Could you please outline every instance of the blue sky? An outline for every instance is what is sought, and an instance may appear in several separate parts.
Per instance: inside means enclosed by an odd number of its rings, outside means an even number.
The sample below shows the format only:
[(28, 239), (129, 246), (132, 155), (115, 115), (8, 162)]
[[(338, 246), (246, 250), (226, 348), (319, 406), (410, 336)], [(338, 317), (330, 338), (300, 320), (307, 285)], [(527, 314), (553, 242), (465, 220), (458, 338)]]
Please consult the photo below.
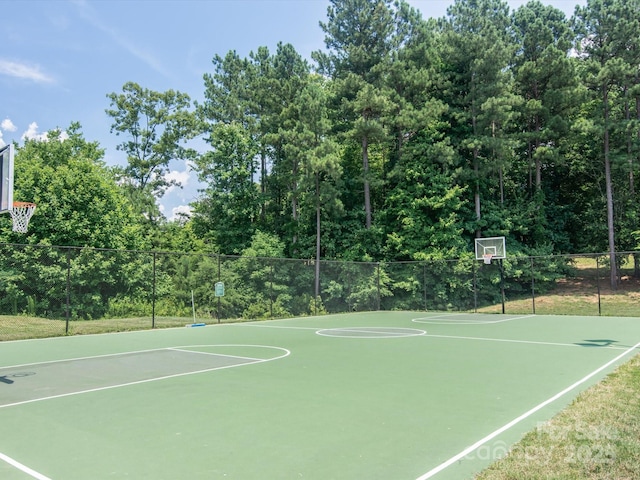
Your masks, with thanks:
[[(154, 91), (176, 90), (186, 93), (194, 100), (202, 100), (204, 90), (202, 76), (211, 70), (211, 60), (215, 54), (223, 56), (231, 49), (244, 57), (262, 45), (273, 51), (278, 42), (291, 43), (301, 55), (309, 59), (311, 51), (324, 49), (323, 34), (318, 23), (326, 20), (327, 0), (2, 0), (0, 4), (0, 13), (3, 19), (0, 29), (0, 146), (15, 140), (22, 145), (25, 138), (35, 138), (54, 128), (65, 129), (71, 122), (79, 121), (86, 140), (99, 142), (106, 151), (105, 160), (109, 165), (126, 164), (126, 158), (115, 146), (123, 139), (110, 133), (111, 120), (104, 112), (110, 106), (106, 94), (120, 91), (129, 80)], [(196, 176), (185, 165), (175, 164), (171, 174), (183, 184), (183, 188), (169, 191), (161, 201), (165, 215), (171, 219), (176, 211), (182, 211), (198, 196)], [(409, 0), (410, 4), (419, 9), (425, 17), (442, 17), (453, 0)], [(570, 16), (577, 4), (585, 4), (586, 0), (541, 0), (564, 11)], [(508, 0), (512, 8), (517, 8), (525, 0)]]

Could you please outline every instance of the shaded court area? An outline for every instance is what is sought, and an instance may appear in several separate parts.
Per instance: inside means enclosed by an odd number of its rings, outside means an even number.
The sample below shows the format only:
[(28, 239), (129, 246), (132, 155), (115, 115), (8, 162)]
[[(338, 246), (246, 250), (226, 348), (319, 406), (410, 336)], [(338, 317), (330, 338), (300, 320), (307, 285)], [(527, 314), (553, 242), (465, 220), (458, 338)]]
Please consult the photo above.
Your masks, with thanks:
[[(4, 407), (67, 396), (126, 386), (216, 370), (265, 361), (267, 359), (233, 355), (228, 352), (241, 349), (246, 352), (250, 349), (245, 346), (235, 348), (231, 346), (200, 345), (157, 349), (44, 362), (0, 368), (0, 384), (11, 385), (2, 390), (0, 407)], [(288, 352), (277, 349), (272, 349), (285, 356)], [(263, 349), (255, 354), (269, 353)], [(228, 353), (215, 353), (222, 350)]]
[(467, 479), (503, 454), (525, 433), (539, 427), (584, 390), (639, 352), (640, 322), (638, 318), (448, 314), (417, 312), (375, 312), (103, 335), (93, 335), (0, 343), (0, 479), (16, 480), (132, 478), (141, 479), (253, 479), (276, 478), (333, 479)]

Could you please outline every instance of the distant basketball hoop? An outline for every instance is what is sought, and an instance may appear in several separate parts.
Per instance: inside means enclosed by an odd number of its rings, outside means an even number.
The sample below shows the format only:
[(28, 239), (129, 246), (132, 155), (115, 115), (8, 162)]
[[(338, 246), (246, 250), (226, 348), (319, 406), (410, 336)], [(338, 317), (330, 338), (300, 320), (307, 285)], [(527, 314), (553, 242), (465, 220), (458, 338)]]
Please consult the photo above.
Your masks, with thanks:
[(13, 231), (21, 233), (27, 233), (30, 219), (35, 211), (36, 207), (36, 203), (24, 202), (13, 202), (13, 207), (9, 211), (13, 221)]
[(480, 237), (475, 239), (475, 254), (476, 260), (482, 260), (485, 264), (489, 264), (494, 260), (501, 260), (506, 258), (506, 252), (505, 237), (494, 237), (484, 238)]

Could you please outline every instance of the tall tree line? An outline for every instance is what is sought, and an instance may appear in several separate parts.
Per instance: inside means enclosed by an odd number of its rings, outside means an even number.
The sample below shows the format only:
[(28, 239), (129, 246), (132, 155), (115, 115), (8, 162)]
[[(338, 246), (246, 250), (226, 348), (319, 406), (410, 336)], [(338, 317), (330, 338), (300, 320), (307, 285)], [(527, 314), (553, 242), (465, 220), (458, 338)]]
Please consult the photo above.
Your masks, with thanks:
[[(109, 94), (112, 131), (124, 138), (119, 148), (127, 154), (128, 165), (111, 173), (141, 226), (142, 240), (154, 248), (179, 247), (178, 238), (189, 238), (189, 245), (225, 254), (240, 254), (265, 235), (282, 247), (282, 254), (293, 258), (402, 261), (460, 257), (472, 251), (474, 237), (507, 236), (509, 254), (543, 255), (555, 253), (609, 252), (612, 287), (618, 282), (615, 251), (633, 250), (639, 246), (640, 90), (640, 0), (589, 0), (569, 18), (562, 11), (534, 0), (512, 11), (503, 0), (454, 0), (443, 19), (427, 19), (403, 0), (330, 0), (327, 17), (318, 23), (325, 36), (325, 48), (304, 59), (293, 45), (281, 43), (273, 51), (260, 45), (245, 59), (233, 51), (213, 57), (210, 71), (204, 75), (204, 99), (192, 105), (189, 96), (178, 91), (154, 92), (128, 82), (121, 93)], [(163, 220), (154, 203), (172, 183), (164, 176), (171, 161), (190, 161), (204, 187), (192, 205), (193, 216), (180, 222), (181, 229)], [(199, 135), (206, 143), (204, 154), (188, 148), (189, 141)]]
[[(637, 247), (637, 175), (640, 132), (640, 1), (590, 0), (569, 19), (562, 11), (534, 0), (513, 11), (502, 0), (456, 0), (442, 19), (425, 19), (407, 3), (388, 0), (331, 0), (322, 28), (326, 49), (313, 53), (314, 67), (298, 55), (292, 45), (280, 45), (273, 54), (263, 46), (244, 60), (234, 52), (213, 59), (213, 72), (205, 76), (205, 101), (197, 108), (206, 127), (211, 151), (198, 162), (201, 179), (208, 185), (195, 205), (194, 230), (208, 237), (226, 254), (243, 250), (256, 230), (267, 231), (283, 241), (289, 256), (401, 260), (460, 255), (469, 250), (475, 236), (507, 235), (511, 251), (531, 254), (606, 251), (611, 253), (612, 285), (616, 280), (616, 251)], [(233, 140), (222, 132), (234, 131)]]

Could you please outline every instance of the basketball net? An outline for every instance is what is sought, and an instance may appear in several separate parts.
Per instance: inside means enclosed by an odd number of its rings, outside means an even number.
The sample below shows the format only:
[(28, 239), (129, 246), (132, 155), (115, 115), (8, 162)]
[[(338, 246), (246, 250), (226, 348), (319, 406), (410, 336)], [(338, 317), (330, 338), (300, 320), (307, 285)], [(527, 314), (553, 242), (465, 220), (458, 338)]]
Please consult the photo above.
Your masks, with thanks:
[(27, 233), (29, 221), (35, 210), (37, 204), (26, 202), (13, 202), (13, 208), (9, 210), (11, 216), (13, 221), (13, 231), (21, 233)]
[(485, 264), (491, 264), (492, 258), (493, 258), (493, 254), (483, 254), (483, 259)]

